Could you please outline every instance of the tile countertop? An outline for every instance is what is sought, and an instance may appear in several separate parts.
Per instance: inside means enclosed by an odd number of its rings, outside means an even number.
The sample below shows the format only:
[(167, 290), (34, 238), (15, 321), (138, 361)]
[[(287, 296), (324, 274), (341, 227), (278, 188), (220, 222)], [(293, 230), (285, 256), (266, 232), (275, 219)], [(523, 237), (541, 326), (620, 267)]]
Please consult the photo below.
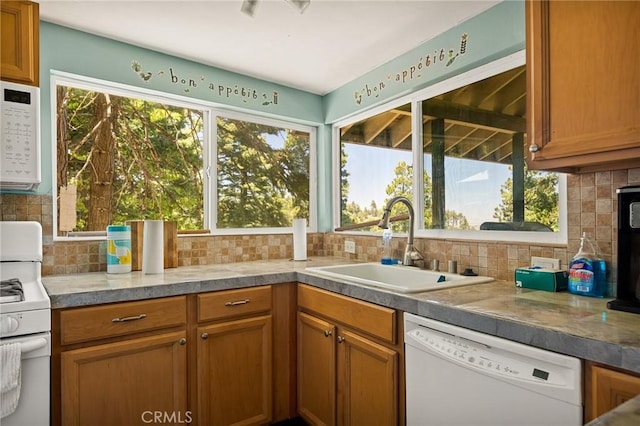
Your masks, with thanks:
[(513, 282), (501, 281), (412, 294), (405, 294), (328, 279), (305, 271), (306, 267), (353, 263), (341, 258), (329, 257), (316, 257), (308, 261), (296, 262), (285, 260), (257, 261), (228, 264), (184, 267), (169, 269), (158, 275), (143, 275), (140, 271), (124, 274), (89, 273), (68, 275), (45, 276), (42, 280), (49, 294), (53, 309), (178, 295), (297, 281), (363, 300), (442, 321), (522, 343), (640, 373), (640, 315), (606, 309), (607, 300), (574, 295), (516, 288)]
[(640, 424), (640, 395), (625, 402), (614, 409), (606, 413), (586, 424), (585, 426), (636, 426)]

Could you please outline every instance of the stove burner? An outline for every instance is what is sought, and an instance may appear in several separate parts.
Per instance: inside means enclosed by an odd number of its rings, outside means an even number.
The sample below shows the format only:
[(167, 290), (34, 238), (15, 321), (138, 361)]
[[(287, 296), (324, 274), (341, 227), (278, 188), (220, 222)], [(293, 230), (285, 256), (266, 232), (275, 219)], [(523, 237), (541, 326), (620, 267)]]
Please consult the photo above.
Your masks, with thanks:
[(24, 294), (22, 284), (18, 278), (13, 278), (6, 280), (0, 281), (0, 303), (6, 303), (24, 301)]

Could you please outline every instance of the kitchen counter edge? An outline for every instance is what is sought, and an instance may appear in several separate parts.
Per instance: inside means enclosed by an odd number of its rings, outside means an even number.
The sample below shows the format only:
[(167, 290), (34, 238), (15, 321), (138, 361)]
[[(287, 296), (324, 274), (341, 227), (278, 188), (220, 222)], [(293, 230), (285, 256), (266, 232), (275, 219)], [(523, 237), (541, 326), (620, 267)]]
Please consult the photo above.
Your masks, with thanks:
[[(640, 374), (640, 336), (633, 342), (623, 337), (620, 342), (606, 341), (576, 325), (573, 330), (571, 324), (558, 324), (553, 322), (555, 311), (579, 299), (568, 299), (563, 295), (532, 290), (515, 289), (513, 282), (504, 281), (412, 294), (405, 294), (363, 286), (324, 277), (305, 271), (305, 267), (355, 263), (341, 258), (317, 258), (310, 262), (276, 261), (261, 261), (214, 265), (181, 267), (156, 275), (144, 275), (140, 272), (125, 274), (107, 274), (103, 272), (48, 276), (42, 278), (50, 297), (52, 309), (58, 309), (233, 289), (291, 282), (300, 282), (347, 296), (459, 326), (524, 344), (635, 372)], [(603, 309), (602, 318), (606, 321), (606, 300), (585, 298), (586, 308), (571, 307), (570, 321), (586, 317), (596, 327), (616, 327), (614, 320), (610, 325), (597, 323), (596, 313)], [(610, 311), (616, 320), (620, 318), (640, 330), (640, 315)], [(559, 299), (558, 305), (551, 305), (548, 324), (543, 318), (545, 305), (542, 301), (545, 296), (549, 299)], [(498, 298), (492, 306), (484, 306), (482, 300)]]

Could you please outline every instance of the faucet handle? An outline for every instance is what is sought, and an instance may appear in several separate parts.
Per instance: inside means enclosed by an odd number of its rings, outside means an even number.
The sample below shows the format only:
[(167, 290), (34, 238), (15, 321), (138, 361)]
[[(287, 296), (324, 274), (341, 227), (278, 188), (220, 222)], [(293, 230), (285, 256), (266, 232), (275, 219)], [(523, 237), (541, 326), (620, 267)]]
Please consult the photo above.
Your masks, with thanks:
[(405, 251), (404, 260), (403, 264), (407, 266), (414, 266), (416, 261), (424, 261), (424, 257), (416, 247), (412, 245), (407, 245)]
[(420, 260), (425, 260), (424, 256), (421, 253), (418, 249), (413, 246), (412, 245), (410, 253), (411, 259), (415, 261)]

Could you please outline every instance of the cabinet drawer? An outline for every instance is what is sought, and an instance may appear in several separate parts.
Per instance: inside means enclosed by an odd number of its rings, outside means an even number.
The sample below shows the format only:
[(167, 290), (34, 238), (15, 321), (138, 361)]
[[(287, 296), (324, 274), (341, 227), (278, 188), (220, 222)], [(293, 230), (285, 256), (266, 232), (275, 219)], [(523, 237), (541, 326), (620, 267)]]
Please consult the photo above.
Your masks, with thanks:
[(305, 285), (301, 283), (298, 288), (298, 305), (300, 309), (312, 311), (339, 322), (350, 327), (370, 334), (390, 343), (396, 344), (396, 326), (397, 316), (395, 310), (369, 303)]
[(198, 311), (198, 322), (208, 321), (268, 311), (271, 310), (271, 286), (262, 286), (260, 287), (215, 292), (198, 295), (197, 301)]
[(127, 302), (62, 311), (60, 315), (61, 335), (61, 344), (63, 345), (131, 334), (139, 332), (182, 325), (186, 324), (186, 296), (178, 296), (159, 299), (131, 302)]

